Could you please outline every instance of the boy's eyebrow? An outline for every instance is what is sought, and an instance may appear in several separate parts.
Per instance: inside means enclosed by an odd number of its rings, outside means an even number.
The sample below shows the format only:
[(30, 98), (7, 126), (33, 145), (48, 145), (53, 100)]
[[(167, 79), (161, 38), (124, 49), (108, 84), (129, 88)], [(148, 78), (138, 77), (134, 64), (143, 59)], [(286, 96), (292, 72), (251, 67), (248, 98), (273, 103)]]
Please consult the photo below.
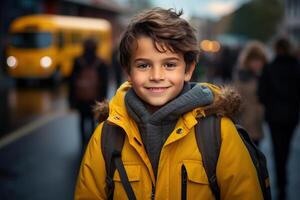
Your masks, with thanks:
[[(134, 62), (145, 61), (151, 61), (151, 59), (143, 58), (136, 58), (138, 59), (134, 59)], [(168, 58), (164, 58), (163, 61), (174, 60), (181, 60), (177, 57), (166, 57)]]
[(170, 57), (163, 59), (164, 61), (171, 60), (181, 60), (177, 57)]
[(150, 59), (142, 58), (138, 58), (133, 60), (135, 61), (133, 62), (146, 61), (150, 61)]

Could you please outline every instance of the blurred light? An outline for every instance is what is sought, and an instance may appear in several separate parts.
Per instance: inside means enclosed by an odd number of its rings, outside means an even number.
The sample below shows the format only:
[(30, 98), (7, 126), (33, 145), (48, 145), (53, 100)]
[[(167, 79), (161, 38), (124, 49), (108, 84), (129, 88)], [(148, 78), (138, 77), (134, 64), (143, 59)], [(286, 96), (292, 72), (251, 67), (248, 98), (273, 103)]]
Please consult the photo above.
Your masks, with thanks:
[(51, 66), (52, 62), (52, 60), (49, 56), (45, 56), (40, 59), (40, 64), (43, 68), (47, 68)]
[(17, 65), (17, 61), (16, 57), (12, 56), (9, 56), (7, 59), (7, 65), (12, 68), (15, 68)]
[(212, 41), (211, 44), (211, 51), (214, 52), (218, 52), (220, 49), (220, 43), (217, 41)]
[(203, 40), (200, 44), (201, 49), (203, 49), (205, 51), (209, 51), (209, 49), (210, 41), (208, 40)]
[(200, 45), (201, 49), (207, 52), (211, 52), (215, 53), (219, 51), (220, 49), (220, 43), (217, 41), (204, 40), (202, 41), (201, 41)]

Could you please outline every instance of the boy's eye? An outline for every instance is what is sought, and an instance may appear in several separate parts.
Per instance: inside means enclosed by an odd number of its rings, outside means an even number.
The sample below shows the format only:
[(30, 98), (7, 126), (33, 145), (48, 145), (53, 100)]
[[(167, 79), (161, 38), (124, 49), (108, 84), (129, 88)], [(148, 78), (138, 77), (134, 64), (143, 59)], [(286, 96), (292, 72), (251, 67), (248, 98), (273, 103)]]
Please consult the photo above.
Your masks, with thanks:
[(139, 64), (138, 63), (137, 68), (144, 70), (150, 67), (150, 65), (148, 64)]
[(174, 63), (169, 62), (171, 63), (167, 63), (163, 66), (167, 69), (172, 69), (176, 67), (177, 65), (178, 64)]

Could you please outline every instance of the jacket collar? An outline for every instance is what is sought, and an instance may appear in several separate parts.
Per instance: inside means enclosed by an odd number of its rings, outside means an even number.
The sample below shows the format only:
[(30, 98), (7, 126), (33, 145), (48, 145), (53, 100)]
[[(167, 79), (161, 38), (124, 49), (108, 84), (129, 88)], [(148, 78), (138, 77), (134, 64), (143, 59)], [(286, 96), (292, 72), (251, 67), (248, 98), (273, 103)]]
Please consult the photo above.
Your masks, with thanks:
[[(204, 86), (210, 89), (213, 93), (214, 98), (212, 103), (208, 105), (197, 107), (186, 113), (183, 117), (186, 118), (195, 117), (193, 118), (200, 117), (204, 117), (207, 115), (215, 114), (219, 116), (226, 116), (232, 118), (234, 118), (239, 111), (240, 110), (241, 98), (238, 92), (234, 88), (230, 86), (226, 86), (220, 87), (207, 83), (200, 83), (196, 85)], [(94, 108), (95, 113), (97, 118), (99, 122), (104, 121), (109, 115), (111, 119), (115, 117), (120, 118), (124, 118), (128, 119), (130, 118), (126, 109), (125, 100), (125, 96), (128, 91), (131, 87), (131, 84), (128, 82), (124, 82), (117, 91), (115, 95), (108, 104), (108, 101), (101, 102), (97, 102)]]

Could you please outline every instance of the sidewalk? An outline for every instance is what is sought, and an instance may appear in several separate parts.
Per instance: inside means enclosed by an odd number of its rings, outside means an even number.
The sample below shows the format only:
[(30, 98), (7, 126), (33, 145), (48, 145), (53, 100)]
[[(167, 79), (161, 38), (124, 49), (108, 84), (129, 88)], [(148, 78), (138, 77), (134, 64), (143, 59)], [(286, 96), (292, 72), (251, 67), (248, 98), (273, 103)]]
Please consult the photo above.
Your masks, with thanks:
[[(294, 134), (294, 136), (292, 140), (292, 145), (290, 151), (290, 156), (288, 166), (288, 172), (287, 176), (288, 180), (287, 193), (288, 196), (287, 200), (297, 200), (299, 199), (300, 191), (300, 172), (299, 174), (300, 162), (299, 156), (300, 154), (300, 127), (298, 123), (298, 126)], [(277, 200), (275, 199), (276, 189), (276, 180), (275, 169), (272, 151), (272, 147), (270, 135), (267, 125), (265, 125), (264, 129), (266, 134), (260, 146), (262, 151), (264, 152), (267, 159), (267, 162), (270, 175), (271, 183), (271, 189), (273, 200)]]

